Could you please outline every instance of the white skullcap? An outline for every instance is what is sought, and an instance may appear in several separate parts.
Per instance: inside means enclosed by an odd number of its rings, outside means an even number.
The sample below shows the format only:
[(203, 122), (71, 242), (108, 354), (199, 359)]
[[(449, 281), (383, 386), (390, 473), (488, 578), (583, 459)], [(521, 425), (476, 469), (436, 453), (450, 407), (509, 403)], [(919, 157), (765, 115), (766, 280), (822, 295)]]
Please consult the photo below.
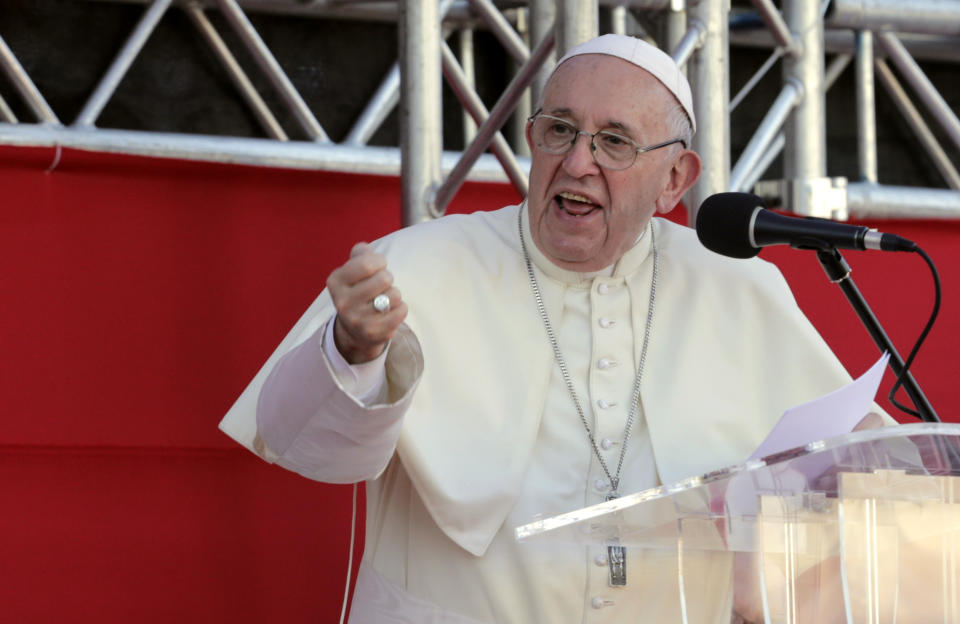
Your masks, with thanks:
[(615, 34), (605, 34), (578, 45), (567, 52), (559, 61), (554, 70), (567, 60), (575, 56), (587, 54), (602, 54), (620, 58), (647, 71), (660, 81), (675, 97), (686, 113), (695, 132), (696, 126), (691, 91), (688, 81), (672, 58), (661, 50), (638, 38)]

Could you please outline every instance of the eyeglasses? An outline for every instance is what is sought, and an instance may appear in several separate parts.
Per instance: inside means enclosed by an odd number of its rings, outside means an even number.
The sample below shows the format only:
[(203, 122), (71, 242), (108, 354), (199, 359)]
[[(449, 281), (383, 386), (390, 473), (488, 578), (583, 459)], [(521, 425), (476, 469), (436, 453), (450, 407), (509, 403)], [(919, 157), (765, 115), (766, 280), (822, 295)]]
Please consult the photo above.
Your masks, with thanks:
[(567, 121), (538, 111), (526, 121), (532, 124), (531, 134), (535, 145), (546, 153), (557, 155), (566, 153), (574, 146), (579, 136), (583, 135), (590, 138), (591, 149), (595, 162), (600, 166), (609, 170), (623, 170), (633, 165), (638, 154), (644, 153), (677, 143), (687, 147), (683, 139), (677, 138), (642, 148), (632, 139), (608, 130), (603, 130), (593, 133), (583, 131)]

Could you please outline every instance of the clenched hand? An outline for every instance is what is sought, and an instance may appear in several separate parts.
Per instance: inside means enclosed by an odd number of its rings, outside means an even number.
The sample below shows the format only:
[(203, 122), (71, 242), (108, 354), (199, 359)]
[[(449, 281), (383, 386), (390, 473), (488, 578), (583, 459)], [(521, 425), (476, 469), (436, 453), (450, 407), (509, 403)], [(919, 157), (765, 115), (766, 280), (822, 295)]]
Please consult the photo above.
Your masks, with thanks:
[[(348, 363), (357, 364), (371, 361), (380, 355), (406, 316), (408, 310), (398, 289), (393, 286), (393, 276), (387, 269), (386, 258), (366, 243), (360, 242), (352, 248), (349, 260), (330, 274), (327, 281), (327, 286), (337, 311), (334, 332), (336, 347)], [(390, 310), (383, 312), (376, 310), (373, 305), (373, 299), (382, 293), (390, 298)]]

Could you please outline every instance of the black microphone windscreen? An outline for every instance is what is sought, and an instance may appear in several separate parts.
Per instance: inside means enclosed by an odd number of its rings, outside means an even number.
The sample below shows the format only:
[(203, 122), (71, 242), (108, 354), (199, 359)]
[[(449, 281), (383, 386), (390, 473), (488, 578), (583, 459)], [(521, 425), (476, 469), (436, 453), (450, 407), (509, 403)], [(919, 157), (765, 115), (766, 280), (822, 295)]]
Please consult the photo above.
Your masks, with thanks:
[(699, 209), (696, 222), (696, 230), (701, 243), (710, 250), (725, 256), (736, 258), (750, 258), (757, 255), (760, 249), (750, 244), (750, 234), (751, 220), (757, 207), (763, 207), (763, 201), (752, 193), (726, 192), (712, 195), (703, 201)]

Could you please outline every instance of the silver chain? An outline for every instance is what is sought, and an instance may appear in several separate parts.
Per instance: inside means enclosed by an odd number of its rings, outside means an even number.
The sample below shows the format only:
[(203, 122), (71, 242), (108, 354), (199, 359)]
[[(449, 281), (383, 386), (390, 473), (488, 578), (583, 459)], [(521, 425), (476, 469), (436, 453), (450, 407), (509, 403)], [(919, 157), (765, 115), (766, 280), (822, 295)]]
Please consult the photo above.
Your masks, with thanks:
[(649, 340), (651, 332), (659, 270), (659, 260), (654, 231), (652, 225), (650, 228), (653, 269), (648, 309), (640, 358), (627, 419), (625, 424), (622, 443), (616, 473), (612, 475), (598, 447), (592, 430), (586, 418), (574, 388), (564, 359), (547, 313), (524, 238), (522, 221), (523, 209), (520, 209), (518, 219), (518, 224), (521, 247), (523, 252), (530, 283), (542, 321), (544, 325), (563, 379), (582, 423), (585, 429), (595, 455), (611, 485), (611, 495), (607, 498), (614, 498), (619, 496), (620, 475), (639, 402), (641, 384)]

